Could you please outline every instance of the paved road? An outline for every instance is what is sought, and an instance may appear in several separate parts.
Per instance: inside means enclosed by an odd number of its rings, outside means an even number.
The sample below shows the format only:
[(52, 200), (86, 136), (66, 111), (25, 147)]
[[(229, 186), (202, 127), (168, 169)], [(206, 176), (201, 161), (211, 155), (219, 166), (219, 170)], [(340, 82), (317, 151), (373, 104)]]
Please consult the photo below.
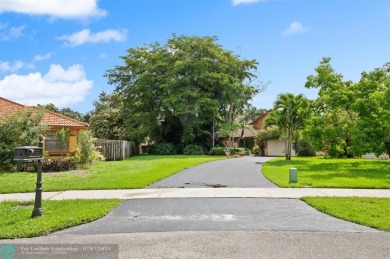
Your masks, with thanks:
[(243, 157), (239, 158), (235, 158), (210, 162), (199, 165), (182, 171), (174, 175), (147, 187), (148, 188), (203, 188), (207, 187), (212, 188), (224, 187), (235, 188), (272, 188), (277, 186), (267, 180), (261, 173), (261, 164), (270, 159), (265, 157)]
[(121, 233), (152, 232), (197, 231), (217, 230), (222, 231), (244, 231), (248, 230), (267, 231), (310, 231), (333, 232), (379, 232), (367, 227), (337, 219), (317, 211), (300, 200), (292, 199), (237, 198), (168, 198), (166, 199), (153, 199), (131, 200), (125, 201), (105, 217), (92, 223), (70, 228), (53, 234), (56, 235), (72, 234), (79, 235)]
[[(390, 258), (390, 233), (366, 233), (314, 232), (298, 232), (238, 231), (197, 231), (195, 232), (170, 232), (148, 233), (107, 234), (85, 235), (52, 235), (35, 238), (12, 240), (0, 240), (0, 243), (25, 244), (61, 244), (65, 247), (71, 247), (71, 243), (78, 245), (85, 244), (100, 247), (106, 244), (115, 244), (119, 245), (119, 258), (123, 259), (134, 258), (238, 258), (297, 258), (301, 259), (312, 258), (322, 259), (327, 258), (375, 259)], [(29, 259), (33, 258), (42, 259), (51, 258), (55, 259), (60, 258), (102, 258), (106, 259), (118, 257), (109, 257), (103, 252), (97, 254), (87, 250), (76, 253), (72, 256), (64, 257), (55, 256), (19, 257)]]

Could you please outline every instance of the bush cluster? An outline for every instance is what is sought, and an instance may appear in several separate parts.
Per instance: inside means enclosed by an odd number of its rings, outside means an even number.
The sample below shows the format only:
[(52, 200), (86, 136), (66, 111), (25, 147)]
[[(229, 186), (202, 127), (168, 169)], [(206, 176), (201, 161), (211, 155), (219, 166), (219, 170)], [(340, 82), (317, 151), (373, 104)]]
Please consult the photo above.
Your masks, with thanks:
[(245, 148), (230, 148), (230, 154), (246, 155), (249, 155), (249, 149)]
[(76, 164), (80, 166), (81, 167), (86, 167), (98, 161), (102, 161), (105, 160), (104, 156), (98, 151), (96, 146), (94, 144), (94, 140), (95, 140), (92, 135), (92, 132), (88, 130), (79, 132), (77, 145), (74, 157)]
[(183, 153), (183, 154), (188, 155), (204, 155), (205, 153), (205, 152), (202, 146), (198, 145), (197, 145), (191, 144), (193, 145), (188, 145), (184, 148)]
[(171, 143), (161, 143), (163, 144), (158, 144), (152, 148), (150, 152), (151, 154), (160, 155), (172, 155), (177, 154), (177, 152), (175, 146)]
[(313, 151), (312, 147), (308, 141), (303, 140), (299, 140), (298, 142), (294, 144), (294, 148), (298, 156), (315, 156), (315, 151)]
[(37, 145), (38, 141), (38, 137), (40, 132), (45, 130), (47, 126), (40, 125), (40, 121), (43, 115), (41, 111), (24, 110), (17, 113), (0, 121), (0, 167), (7, 168), (11, 167), (13, 163), (14, 149), (19, 146), (24, 146)]
[(265, 155), (264, 154), (264, 152), (261, 152), (264, 150), (261, 150), (259, 146), (255, 146), (252, 150), (255, 156)]
[[(250, 155), (250, 152), (248, 148), (232, 148), (228, 149), (231, 155)], [(228, 148), (220, 147), (215, 147), (210, 150), (209, 155), (226, 155), (225, 150)]]
[(209, 155), (216, 156), (221, 155), (225, 155), (225, 148), (223, 147), (215, 147), (210, 150)]
[[(44, 161), (42, 165), (42, 171), (45, 172), (59, 172), (73, 170), (77, 169), (77, 165), (75, 159), (74, 159), (70, 157), (65, 157), (67, 158), (49, 158)], [(37, 163), (34, 164), (35, 171), (37, 171)]]

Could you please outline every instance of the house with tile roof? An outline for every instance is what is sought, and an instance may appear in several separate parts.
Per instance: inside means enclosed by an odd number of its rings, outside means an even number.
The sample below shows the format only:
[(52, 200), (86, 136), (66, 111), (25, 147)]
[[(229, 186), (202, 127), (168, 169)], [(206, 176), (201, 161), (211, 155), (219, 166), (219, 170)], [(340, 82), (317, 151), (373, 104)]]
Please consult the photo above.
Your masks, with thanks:
[[(88, 124), (52, 111), (45, 110), (40, 124), (47, 125), (50, 129), (42, 133), (44, 136), (44, 150), (48, 152), (50, 156), (51, 155), (73, 154), (75, 150), (77, 141), (77, 137), (80, 131), (86, 130), (88, 128)], [(32, 106), (25, 106), (7, 99), (0, 97), (0, 120), (4, 119), (14, 114), (19, 111), (26, 109), (38, 109), (38, 107)], [(61, 150), (59, 142), (56, 136), (56, 132), (63, 128), (69, 130), (69, 138), (65, 150)]]
[(248, 124), (246, 127), (247, 128), (239, 129), (238, 129), (233, 132), (233, 136), (234, 146), (238, 147), (251, 148), (249, 149), (253, 148), (254, 144), (254, 139), (256, 135), (257, 132), (256, 131), (252, 126)]

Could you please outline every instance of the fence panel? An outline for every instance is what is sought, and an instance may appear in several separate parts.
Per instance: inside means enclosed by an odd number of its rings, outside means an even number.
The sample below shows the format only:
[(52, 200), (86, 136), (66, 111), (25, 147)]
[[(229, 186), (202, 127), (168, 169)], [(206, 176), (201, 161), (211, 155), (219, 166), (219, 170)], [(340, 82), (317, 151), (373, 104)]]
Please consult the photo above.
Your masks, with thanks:
[(105, 157), (107, 161), (112, 161), (123, 160), (127, 158), (131, 157), (137, 154), (136, 144), (133, 142), (121, 140), (112, 140), (98, 139), (96, 140), (95, 141), (95, 146), (99, 147), (99, 150), (104, 157)]

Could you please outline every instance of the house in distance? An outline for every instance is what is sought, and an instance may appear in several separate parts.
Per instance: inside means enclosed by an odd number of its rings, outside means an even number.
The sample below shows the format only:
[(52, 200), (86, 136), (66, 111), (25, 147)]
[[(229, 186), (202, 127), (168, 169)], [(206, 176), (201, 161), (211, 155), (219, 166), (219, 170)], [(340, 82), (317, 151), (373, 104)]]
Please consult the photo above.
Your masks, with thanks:
[[(41, 124), (49, 127), (49, 129), (41, 134), (45, 135), (44, 136), (44, 149), (51, 156), (66, 154), (74, 154), (76, 147), (77, 141), (77, 137), (80, 132), (88, 129), (88, 124), (52, 111), (45, 110), (41, 122)], [(0, 98), (0, 120), (4, 119), (16, 113), (25, 109), (38, 109), (38, 107), (32, 106), (26, 106), (1, 97)], [(56, 132), (57, 132), (63, 128), (69, 130), (69, 138), (67, 143), (65, 147), (61, 150), (59, 141), (58, 141)]]

